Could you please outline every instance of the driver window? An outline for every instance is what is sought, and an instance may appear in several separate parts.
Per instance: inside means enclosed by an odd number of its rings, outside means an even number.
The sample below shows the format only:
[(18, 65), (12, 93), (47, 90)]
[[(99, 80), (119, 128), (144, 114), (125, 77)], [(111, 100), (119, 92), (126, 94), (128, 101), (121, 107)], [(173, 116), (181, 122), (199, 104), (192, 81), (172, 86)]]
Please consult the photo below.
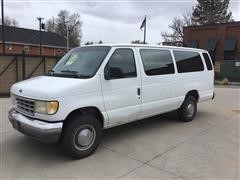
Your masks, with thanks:
[(132, 49), (128, 49), (124, 48), (125, 49), (116, 49), (109, 60), (106, 67), (105, 68), (108, 73), (108, 78), (111, 79), (131, 78), (137, 76), (136, 69), (135, 61), (134, 56)]

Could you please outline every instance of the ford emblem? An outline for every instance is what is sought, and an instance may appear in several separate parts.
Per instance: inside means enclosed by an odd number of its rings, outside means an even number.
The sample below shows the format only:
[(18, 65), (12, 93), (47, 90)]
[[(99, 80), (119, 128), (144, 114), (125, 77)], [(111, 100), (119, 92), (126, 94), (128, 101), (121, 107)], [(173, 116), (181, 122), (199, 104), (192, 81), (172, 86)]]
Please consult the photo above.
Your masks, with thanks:
[(22, 89), (19, 89), (19, 92), (22, 93)]

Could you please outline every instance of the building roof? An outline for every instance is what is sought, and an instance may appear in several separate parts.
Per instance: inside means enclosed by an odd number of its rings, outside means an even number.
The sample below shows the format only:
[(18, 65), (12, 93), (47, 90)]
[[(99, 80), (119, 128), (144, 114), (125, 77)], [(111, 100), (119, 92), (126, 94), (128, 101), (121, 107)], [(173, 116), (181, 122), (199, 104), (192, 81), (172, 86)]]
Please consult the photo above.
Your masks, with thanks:
[(234, 22), (220, 23), (211, 24), (199, 25), (194, 25), (190, 26), (192, 25), (184, 27), (184, 29), (188, 29), (191, 28), (189, 29), (194, 28), (200, 28), (205, 27), (203, 28), (209, 27), (224, 26), (240, 26), (240, 21), (232, 21)]
[[(5, 26), (4, 29), (5, 38), (5, 42), (29, 44), (34, 45), (39, 45), (39, 31), (37, 30), (22, 28), (17, 27)], [(48, 32), (42, 31), (42, 45), (48, 46), (61, 47), (66, 47), (66, 45), (67, 43), (65, 38), (57, 34), (52, 32)], [(72, 48), (77, 46), (79, 45), (70, 42), (69, 44), (70, 48)], [(2, 25), (0, 25), (0, 41), (2, 41)]]

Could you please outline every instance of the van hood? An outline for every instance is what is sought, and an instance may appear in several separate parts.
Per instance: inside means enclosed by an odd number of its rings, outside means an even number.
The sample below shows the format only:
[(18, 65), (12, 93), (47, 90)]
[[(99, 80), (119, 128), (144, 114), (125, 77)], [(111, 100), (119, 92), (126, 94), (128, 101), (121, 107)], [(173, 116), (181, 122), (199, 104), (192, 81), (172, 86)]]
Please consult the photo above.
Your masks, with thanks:
[(19, 82), (12, 85), (11, 89), (11, 93), (16, 95), (21, 96), (28, 98), (32, 98), (44, 100), (48, 100), (60, 98), (64, 97), (77, 95), (85, 93), (89, 93), (96, 92), (99, 87), (98, 84), (100, 81), (99, 76), (96, 75), (96, 76), (90, 79), (70, 78), (59, 77), (49, 76), (40, 76)]

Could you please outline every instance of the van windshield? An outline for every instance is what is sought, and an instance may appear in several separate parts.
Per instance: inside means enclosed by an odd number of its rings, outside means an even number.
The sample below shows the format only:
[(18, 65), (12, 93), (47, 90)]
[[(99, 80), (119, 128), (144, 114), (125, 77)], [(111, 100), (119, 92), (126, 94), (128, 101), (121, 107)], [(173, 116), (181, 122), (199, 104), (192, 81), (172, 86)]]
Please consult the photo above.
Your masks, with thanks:
[(55, 76), (67, 77), (80, 78), (90, 78), (94, 76), (101, 64), (111, 48), (110, 46), (89, 46), (91, 47), (86, 47), (76, 48), (72, 50), (63, 57), (61, 59), (53, 68), (49, 73), (48, 75)]

